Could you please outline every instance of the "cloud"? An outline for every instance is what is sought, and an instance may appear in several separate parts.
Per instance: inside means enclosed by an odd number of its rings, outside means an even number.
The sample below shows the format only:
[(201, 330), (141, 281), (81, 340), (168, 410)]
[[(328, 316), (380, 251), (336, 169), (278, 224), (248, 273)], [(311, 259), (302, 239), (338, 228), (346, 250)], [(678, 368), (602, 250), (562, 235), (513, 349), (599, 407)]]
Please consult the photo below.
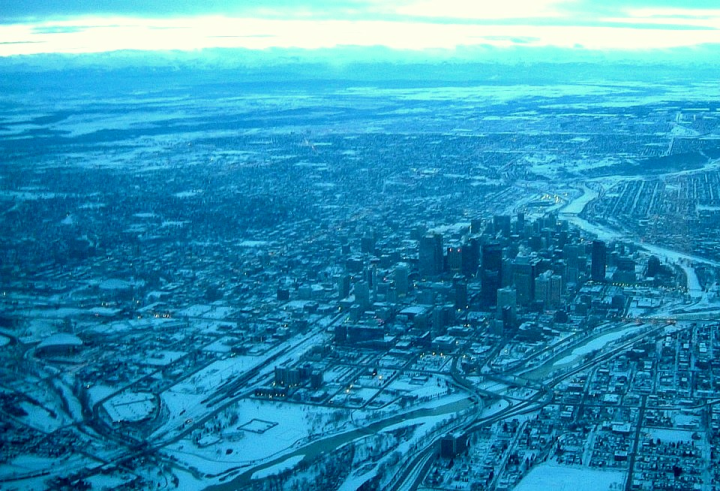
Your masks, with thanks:
[(435, 18), (439, 17), (469, 19), (504, 19), (562, 17), (564, 14), (561, 7), (569, 0), (513, 0), (474, 2), (469, 2), (462, 0), (421, 0), (414, 3), (407, 4), (396, 9), (397, 13), (411, 16)]
[(91, 27), (81, 26), (72, 26), (50, 25), (44, 25), (40, 26), (36, 26), (32, 28), (33, 34), (57, 34), (81, 32)]
[(66, 19), (81, 16), (114, 16), (168, 18), (215, 15), (242, 17), (264, 17), (279, 18), (284, 17), (325, 18), (343, 15), (361, 15), (382, 10), (377, 7), (383, 3), (373, 0), (317, 0), (303, 2), (289, 0), (115, 0), (0, 0), (0, 23), (16, 23), (52, 19)]
[(170, 18), (217, 15), (232, 17), (250, 17), (296, 19), (395, 20), (399, 17), (446, 18), (464, 19), (557, 18), (593, 19), (600, 16), (623, 17), (628, 9), (657, 9), (700, 10), (717, 8), (717, 0), (692, 0), (692, 9), (688, 9), (688, 0), (634, 0), (629, 6), (627, 0), (399, 0), (392, 1), (368, 0), (186, 0), (0, 0), (0, 23), (21, 23), (73, 18), (81, 16), (99, 17), (108, 16)]
[(0, 56), (21, 55), (45, 52), (74, 53), (125, 50), (197, 50), (211, 48), (243, 48), (255, 50), (278, 48), (320, 49), (341, 46), (382, 46), (394, 49), (416, 51), (439, 49), (452, 50), (465, 46), (486, 45), (501, 47), (522, 46), (601, 50), (647, 50), (720, 43), (720, 11), (709, 1), (695, 0), (692, 9), (675, 0), (637, 0), (630, 9), (626, 1), (616, 0), (534, 0), (401, 0), (393, 3), (376, 0), (317, 0), (299, 3), (295, 0), (171, 0), (0, 0)]

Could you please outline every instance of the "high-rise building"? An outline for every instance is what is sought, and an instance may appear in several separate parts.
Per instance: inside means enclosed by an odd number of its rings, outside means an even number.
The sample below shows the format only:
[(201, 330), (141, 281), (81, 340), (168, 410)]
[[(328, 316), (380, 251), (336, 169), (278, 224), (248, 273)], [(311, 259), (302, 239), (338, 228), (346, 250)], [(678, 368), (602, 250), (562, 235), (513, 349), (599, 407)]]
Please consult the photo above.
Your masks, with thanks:
[(513, 260), (507, 257), (503, 259), (502, 263), (501, 276), (501, 287), (513, 286)]
[(511, 233), (511, 217), (508, 215), (495, 215), (493, 218), (493, 230), (495, 234), (502, 234), (503, 237), (509, 237)]
[(482, 262), (481, 285), (481, 295), (482, 301), (485, 306), (495, 305), (497, 302), (497, 290), (501, 287), (502, 271), (502, 244), (495, 242), (482, 245)]
[(497, 313), (499, 318), (502, 314), (502, 310), (506, 307), (510, 307), (513, 315), (515, 315), (517, 300), (516, 289), (512, 287), (499, 288), (497, 294)]
[(467, 282), (463, 280), (459, 280), (454, 282), (453, 288), (453, 292), (454, 308), (465, 310), (468, 306)]
[(421, 276), (436, 276), (442, 274), (444, 264), (443, 251), (443, 239), (441, 234), (429, 234), (422, 237), (419, 241), (419, 272)]
[(355, 304), (360, 307), (361, 312), (369, 308), (370, 304), (370, 288), (369, 284), (365, 281), (360, 281), (355, 284), (354, 288)]
[(538, 263), (540, 262), (537, 257), (525, 256), (518, 256), (513, 263), (513, 276), (516, 289), (517, 301), (517, 305), (529, 305), (535, 297), (535, 284), (534, 280), (537, 275)]
[(607, 250), (605, 242), (596, 239), (592, 244), (591, 269), (591, 279), (594, 281), (605, 281), (607, 258)]
[(522, 234), (524, 233), (525, 225), (525, 218), (524, 213), (520, 212), (517, 216), (515, 227), (515, 232), (518, 234)]
[(446, 260), (447, 264), (447, 272), (454, 274), (462, 272), (462, 268), (464, 249), (459, 245), (455, 245), (447, 248)]
[(535, 278), (534, 283), (534, 300), (537, 302), (542, 302), (544, 306), (548, 305), (549, 294), (550, 290), (550, 278), (552, 272), (548, 271), (542, 274), (541, 274)]
[(545, 308), (555, 308), (561, 303), (562, 287), (563, 284), (561, 275), (553, 274), (553, 270), (549, 270), (539, 275), (535, 279), (535, 301), (542, 302)]
[(500, 273), (497, 271), (483, 269), (481, 273), (481, 298), (484, 306), (489, 307), (497, 304), (497, 294), (498, 290), (501, 286), (501, 280)]
[(549, 306), (549, 307), (553, 308), (557, 308), (561, 303), (563, 287), (563, 280), (562, 276), (557, 274), (553, 274), (550, 278)]
[(337, 291), (340, 299), (343, 299), (349, 296), (351, 283), (350, 275), (335, 275), (334, 279)]
[(655, 277), (660, 271), (661, 264), (659, 259), (655, 256), (651, 256), (648, 260), (647, 266), (647, 270), (646, 277)]
[(398, 296), (404, 296), (408, 294), (409, 288), (409, 270), (408, 266), (404, 263), (400, 263), (394, 268), (393, 278), (397, 292)]
[(476, 277), (480, 259), (480, 241), (476, 238), (470, 238), (463, 244), (462, 263), (462, 274), (469, 278)]
[(497, 242), (490, 242), (482, 246), (482, 269), (494, 271), (501, 272), (502, 268), (502, 245)]
[(580, 246), (576, 244), (566, 244), (563, 248), (563, 257), (565, 260), (568, 267), (574, 268), (578, 268), (578, 259), (580, 255)]

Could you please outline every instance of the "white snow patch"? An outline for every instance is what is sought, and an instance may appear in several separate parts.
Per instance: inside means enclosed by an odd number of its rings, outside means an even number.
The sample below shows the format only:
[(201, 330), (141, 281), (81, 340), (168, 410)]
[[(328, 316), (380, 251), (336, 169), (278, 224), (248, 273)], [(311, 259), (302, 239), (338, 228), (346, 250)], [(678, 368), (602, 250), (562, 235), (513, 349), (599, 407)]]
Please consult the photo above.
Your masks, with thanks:
[(520, 482), (515, 488), (515, 491), (532, 491), (552, 489), (554, 491), (577, 491), (579, 486), (585, 491), (607, 491), (611, 489), (616, 489), (625, 482), (625, 471), (612, 471), (596, 470), (585, 467), (573, 467), (563, 466), (552, 463), (544, 463), (532, 469)]
[(621, 338), (631, 332), (635, 331), (644, 326), (632, 326), (630, 327), (619, 331), (606, 334), (594, 339), (583, 345), (573, 350), (571, 354), (555, 362), (554, 366), (562, 365), (573, 362), (578, 358), (597, 350), (600, 350), (608, 344)]

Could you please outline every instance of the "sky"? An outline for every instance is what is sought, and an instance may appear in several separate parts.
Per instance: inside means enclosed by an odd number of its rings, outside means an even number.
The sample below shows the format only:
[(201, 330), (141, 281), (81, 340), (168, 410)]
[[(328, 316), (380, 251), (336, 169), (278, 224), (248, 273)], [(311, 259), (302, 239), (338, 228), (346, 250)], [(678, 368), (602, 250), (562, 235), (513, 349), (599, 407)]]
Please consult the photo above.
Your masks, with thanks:
[(720, 0), (398, 0), (52, 0), (0, 0), (0, 57), (49, 53), (98, 53), (122, 50), (173, 50), (192, 51), (210, 48), (242, 48), (256, 50), (275, 48), (297, 48), (310, 50), (343, 46), (380, 46), (392, 49), (413, 51), (452, 50), (476, 46), (509, 47), (552, 47), (576, 50), (627, 51), (662, 50), (720, 44)]

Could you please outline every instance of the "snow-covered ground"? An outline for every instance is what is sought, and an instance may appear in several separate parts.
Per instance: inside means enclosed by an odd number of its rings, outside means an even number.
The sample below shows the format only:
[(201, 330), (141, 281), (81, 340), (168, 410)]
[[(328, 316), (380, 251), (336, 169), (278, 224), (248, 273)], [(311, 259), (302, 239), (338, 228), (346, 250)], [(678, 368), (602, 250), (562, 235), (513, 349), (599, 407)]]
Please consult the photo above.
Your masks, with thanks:
[(572, 467), (560, 465), (551, 462), (547, 462), (534, 467), (520, 482), (513, 491), (576, 491), (580, 489), (584, 491), (607, 491), (620, 489), (625, 480), (625, 471), (600, 470), (583, 467)]
[[(237, 415), (237, 423), (230, 425), (222, 422), (216, 423), (225, 426), (219, 432), (224, 439), (216, 444), (204, 446), (194, 444), (191, 437), (167, 447), (168, 452), (184, 462), (210, 473), (219, 473), (230, 467), (261, 461), (289, 450), (297, 443), (309, 440), (310, 436), (332, 431), (340, 421), (346, 422), (345, 418), (333, 418), (334, 414), (339, 414), (340, 410), (331, 408), (311, 407), (277, 402), (247, 400), (242, 400), (231, 407), (228, 411)], [(265, 431), (246, 431), (240, 428), (254, 429), (252, 425), (247, 425), (255, 419), (270, 423)], [(182, 417), (191, 416), (193, 411), (188, 410)], [(182, 399), (175, 401), (175, 405), (182, 404)]]
[(664, 443), (677, 443), (682, 442), (689, 443), (694, 441), (692, 437), (693, 431), (664, 428), (650, 428), (643, 431), (643, 433), (649, 437), (655, 439), (659, 439)]
[(114, 422), (135, 422), (140, 421), (151, 416), (156, 407), (156, 398), (152, 393), (142, 392), (124, 392), (105, 402), (103, 406), (110, 418)]
[(606, 334), (590, 340), (590, 341), (574, 349), (571, 354), (564, 357), (558, 360), (554, 363), (554, 366), (560, 366), (575, 362), (579, 358), (594, 351), (599, 350), (606, 346), (606, 345), (623, 337), (646, 327), (645, 325), (632, 325), (624, 329)]

